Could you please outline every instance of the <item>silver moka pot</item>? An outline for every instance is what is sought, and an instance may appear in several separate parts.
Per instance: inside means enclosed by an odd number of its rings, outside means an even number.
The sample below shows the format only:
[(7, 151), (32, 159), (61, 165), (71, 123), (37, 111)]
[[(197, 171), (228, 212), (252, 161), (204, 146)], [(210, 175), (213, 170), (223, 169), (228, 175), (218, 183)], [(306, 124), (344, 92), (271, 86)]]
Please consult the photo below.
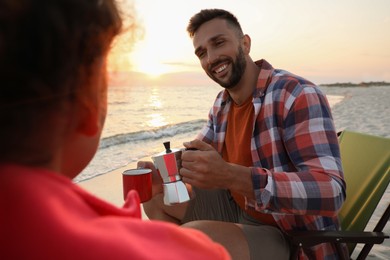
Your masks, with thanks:
[(163, 181), (164, 197), (164, 204), (169, 205), (185, 202), (190, 200), (188, 192), (186, 187), (184, 183), (183, 183), (179, 174), (179, 171), (181, 167), (181, 158), (182, 150), (178, 149), (170, 150), (170, 142), (164, 142), (165, 151), (162, 152), (151, 157)]

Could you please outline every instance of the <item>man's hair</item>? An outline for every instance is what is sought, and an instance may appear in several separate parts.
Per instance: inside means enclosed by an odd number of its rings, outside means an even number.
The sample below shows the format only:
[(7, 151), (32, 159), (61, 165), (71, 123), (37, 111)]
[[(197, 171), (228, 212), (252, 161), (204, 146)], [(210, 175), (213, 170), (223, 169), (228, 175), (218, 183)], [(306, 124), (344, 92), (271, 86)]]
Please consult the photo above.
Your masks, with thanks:
[(231, 13), (225, 10), (219, 9), (203, 9), (198, 13), (191, 17), (189, 23), (187, 27), (187, 33), (188, 31), (190, 37), (192, 38), (201, 25), (211, 20), (216, 19), (221, 19), (225, 20), (228, 24), (229, 25), (236, 29), (239, 36), (243, 36), (243, 32), (239, 22), (237, 18)]
[(16, 143), (21, 144), (23, 139), (29, 135), (40, 130), (39, 125), (45, 125), (50, 128), (45, 121), (45, 116), (51, 111), (57, 111), (61, 109), (61, 101), (68, 99), (74, 99), (78, 93), (85, 91), (91, 77), (92, 69), (98, 60), (104, 58), (110, 48), (113, 38), (121, 31), (122, 21), (119, 11), (113, 0), (2, 0), (0, 4), (0, 155), (0, 162), (9, 149), (14, 148)]

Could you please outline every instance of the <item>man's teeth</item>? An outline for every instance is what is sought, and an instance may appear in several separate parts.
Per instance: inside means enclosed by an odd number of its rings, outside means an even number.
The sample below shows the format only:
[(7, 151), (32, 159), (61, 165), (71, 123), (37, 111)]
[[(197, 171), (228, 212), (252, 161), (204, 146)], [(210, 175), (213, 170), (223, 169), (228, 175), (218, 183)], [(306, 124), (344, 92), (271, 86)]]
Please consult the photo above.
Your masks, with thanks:
[(226, 64), (220, 67), (215, 70), (216, 73), (220, 73), (221, 72), (227, 68), (227, 65)]

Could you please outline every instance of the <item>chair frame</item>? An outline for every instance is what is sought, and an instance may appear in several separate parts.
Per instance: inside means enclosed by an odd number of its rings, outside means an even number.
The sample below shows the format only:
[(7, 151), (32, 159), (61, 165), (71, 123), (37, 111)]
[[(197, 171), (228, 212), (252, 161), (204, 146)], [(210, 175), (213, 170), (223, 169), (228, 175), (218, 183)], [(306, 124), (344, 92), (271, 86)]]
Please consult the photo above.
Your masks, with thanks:
[(358, 260), (365, 259), (374, 245), (383, 243), (384, 239), (388, 239), (390, 236), (382, 232), (390, 217), (390, 203), (372, 232), (366, 231), (289, 231), (287, 234), (294, 249), (291, 255), (291, 259), (297, 259), (300, 249), (314, 246), (321, 243), (332, 243), (334, 244), (341, 259), (346, 259), (341, 246), (342, 243), (362, 243), (366, 245), (363, 248), (356, 259)]
[[(382, 232), (390, 218), (390, 202), (372, 232), (368, 231), (354, 231), (350, 230), (332, 231), (287, 231), (286, 234), (291, 243), (292, 249), (291, 259), (298, 259), (299, 253), (301, 249), (308, 248), (323, 243), (332, 243), (335, 247), (340, 258), (341, 259), (347, 259), (342, 244), (346, 243), (357, 244), (364, 244), (364, 246), (357, 257), (358, 260), (365, 259), (368, 255), (374, 244), (380, 244), (384, 242), (384, 240), (390, 238), (389, 235)], [(354, 248), (354, 244), (349, 253), (351, 257)], [(383, 174), (388, 174), (388, 169), (387, 171)]]

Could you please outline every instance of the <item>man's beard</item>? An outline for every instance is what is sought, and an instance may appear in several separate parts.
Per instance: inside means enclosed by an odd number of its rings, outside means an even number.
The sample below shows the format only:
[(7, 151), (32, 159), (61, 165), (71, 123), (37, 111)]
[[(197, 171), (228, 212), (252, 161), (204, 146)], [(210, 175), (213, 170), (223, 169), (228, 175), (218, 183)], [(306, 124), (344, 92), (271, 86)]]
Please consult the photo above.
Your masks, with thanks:
[[(223, 59), (223, 58), (215, 62), (210, 66), (209, 66), (207, 71), (206, 72), (207, 75), (221, 86), (227, 89), (234, 88), (232, 87), (236, 86), (241, 79), (244, 73), (246, 68), (246, 64), (245, 55), (241, 46), (239, 46), (238, 49), (238, 53), (236, 57), (235, 61), (234, 61), (230, 58)], [(227, 60), (231, 62), (232, 68), (231, 75), (227, 82), (224, 82), (220, 80), (213, 75), (210, 68), (214, 68), (217, 64), (227, 61)]]

